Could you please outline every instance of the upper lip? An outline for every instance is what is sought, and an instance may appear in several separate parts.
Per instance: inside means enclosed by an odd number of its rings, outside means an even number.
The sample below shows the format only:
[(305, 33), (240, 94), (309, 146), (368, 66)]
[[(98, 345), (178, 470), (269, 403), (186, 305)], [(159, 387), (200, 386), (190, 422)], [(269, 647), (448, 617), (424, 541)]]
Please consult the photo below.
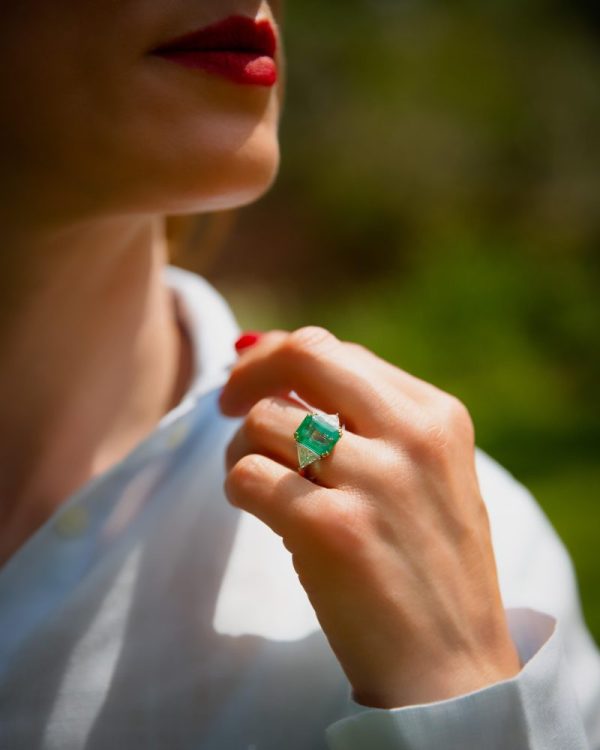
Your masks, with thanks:
[(205, 51), (229, 51), (253, 53), (271, 57), (275, 56), (277, 41), (275, 30), (268, 19), (258, 20), (245, 16), (238, 15), (229, 17), (221, 21), (177, 37), (170, 40), (151, 51), (153, 53), (200, 50)]

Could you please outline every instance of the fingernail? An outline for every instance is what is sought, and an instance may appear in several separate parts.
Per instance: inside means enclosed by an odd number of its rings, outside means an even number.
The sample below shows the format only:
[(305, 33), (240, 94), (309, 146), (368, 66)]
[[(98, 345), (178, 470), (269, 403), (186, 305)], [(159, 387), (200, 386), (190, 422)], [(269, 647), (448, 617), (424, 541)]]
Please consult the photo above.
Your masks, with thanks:
[(258, 342), (262, 335), (260, 332), (253, 331), (249, 331), (242, 334), (238, 339), (235, 344), (235, 348), (238, 353), (240, 353), (244, 350), (254, 345)]

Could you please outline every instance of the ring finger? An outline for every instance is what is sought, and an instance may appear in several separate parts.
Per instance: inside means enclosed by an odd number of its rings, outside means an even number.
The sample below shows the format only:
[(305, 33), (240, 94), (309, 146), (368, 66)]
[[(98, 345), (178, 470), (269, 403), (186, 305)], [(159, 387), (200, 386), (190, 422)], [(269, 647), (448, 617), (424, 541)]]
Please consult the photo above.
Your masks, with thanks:
[[(297, 405), (290, 399), (275, 397), (269, 397), (261, 400), (254, 405), (228, 446), (226, 461), (228, 471), (245, 455), (259, 453), (267, 456), (296, 471), (298, 467), (298, 457), (294, 433), (308, 412)], [(368, 476), (365, 466), (375, 460), (375, 452), (374, 439), (364, 438), (345, 429), (342, 436), (330, 455), (309, 466), (307, 474), (325, 488), (347, 489), (356, 486), (359, 480), (363, 489)], [(339, 417), (343, 424), (343, 414)]]

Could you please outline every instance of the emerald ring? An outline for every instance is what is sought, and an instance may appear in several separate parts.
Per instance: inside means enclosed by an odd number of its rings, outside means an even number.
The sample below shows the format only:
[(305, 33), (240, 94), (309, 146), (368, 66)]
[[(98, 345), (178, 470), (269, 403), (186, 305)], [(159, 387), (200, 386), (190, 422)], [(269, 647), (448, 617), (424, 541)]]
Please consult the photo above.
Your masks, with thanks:
[(330, 455), (343, 433), (344, 427), (340, 423), (339, 414), (327, 414), (316, 412), (310, 412), (304, 419), (293, 434), (297, 445), (298, 459), (298, 471), (302, 474), (307, 466)]

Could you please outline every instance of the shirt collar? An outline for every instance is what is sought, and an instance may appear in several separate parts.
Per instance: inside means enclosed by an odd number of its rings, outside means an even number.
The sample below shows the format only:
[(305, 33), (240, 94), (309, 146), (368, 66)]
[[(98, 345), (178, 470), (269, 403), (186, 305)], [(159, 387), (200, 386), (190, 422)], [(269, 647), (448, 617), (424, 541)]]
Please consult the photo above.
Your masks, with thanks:
[(178, 316), (190, 338), (193, 354), (193, 372), (189, 388), (180, 402), (175, 408), (163, 416), (157, 427), (160, 429), (170, 424), (188, 411), (198, 399), (212, 389), (222, 385), (227, 380), (229, 371), (236, 360), (235, 342), (241, 331), (233, 313), (223, 296), (204, 278), (194, 273), (172, 265), (166, 265), (163, 269), (165, 283), (173, 292)]

